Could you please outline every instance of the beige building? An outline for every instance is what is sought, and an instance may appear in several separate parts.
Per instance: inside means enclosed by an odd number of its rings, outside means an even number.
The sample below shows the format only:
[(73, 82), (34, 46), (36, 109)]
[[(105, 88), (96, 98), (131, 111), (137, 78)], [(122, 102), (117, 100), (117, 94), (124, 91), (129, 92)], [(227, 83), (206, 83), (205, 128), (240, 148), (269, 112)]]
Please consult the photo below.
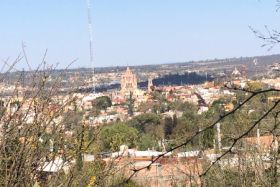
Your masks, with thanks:
[(127, 67), (127, 69), (121, 77), (121, 93), (124, 95), (129, 95), (131, 91), (134, 94), (137, 90), (137, 78), (135, 74), (131, 71), (129, 67)]

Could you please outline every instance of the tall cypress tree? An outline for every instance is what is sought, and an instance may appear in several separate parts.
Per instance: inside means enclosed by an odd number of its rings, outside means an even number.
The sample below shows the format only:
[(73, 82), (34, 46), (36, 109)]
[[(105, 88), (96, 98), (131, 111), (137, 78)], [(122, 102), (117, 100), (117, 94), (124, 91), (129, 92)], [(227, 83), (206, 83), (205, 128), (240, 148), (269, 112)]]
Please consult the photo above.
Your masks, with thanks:
[(129, 96), (128, 103), (128, 114), (131, 116), (133, 116), (134, 110), (134, 103), (133, 94), (131, 91)]

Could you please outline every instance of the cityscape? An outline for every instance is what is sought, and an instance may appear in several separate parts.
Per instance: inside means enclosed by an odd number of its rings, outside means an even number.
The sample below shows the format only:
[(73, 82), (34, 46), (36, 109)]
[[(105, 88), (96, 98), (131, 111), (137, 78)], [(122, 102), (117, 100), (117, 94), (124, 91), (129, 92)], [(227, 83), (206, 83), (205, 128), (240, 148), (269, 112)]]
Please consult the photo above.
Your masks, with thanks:
[[(87, 65), (79, 65), (79, 60), (74, 60), (63, 68), (48, 61), (48, 49), (39, 63), (33, 63), (29, 60), (28, 47), (23, 41), (18, 57), (8, 59), (4, 49), (0, 48), (1, 61), (0, 68), (0, 186), (32, 186), (36, 187), (59, 186), (119, 186), (132, 187), (149, 186), (153, 187), (208, 186), (280, 186), (279, 158), (280, 148), (280, 54), (268, 52), (279, 45), (279, 30), (267, 30), (267, 35), (250, 27), (245, 28), (250, 31), (254, 39), (262, 42), (262, 48), (268, 47), (268, 51), (245, 56), (225, 57), (222, 53), (220, 58), (202, 58), (198, 60), (181, 59), (170, 62), (145, 63), (141, 64), (130, 62), (126, 65), (116, 61), (114, 65), (108, 66), (102, 60), (98, 62), (93, 55), (101, 56), (94, 38), (100, 36), (92, 31), (100, 27), (94, 25), (95, 18), (92, 13), (99, 4), (94, 4), (89, 0), (85, 3), (84, 17), (87, 22), (89, 46)], [(105, 56), (121, 52), (116, 49), (97, 59), (106, 59)], [(10, 7), (14, 3), (2, 3), (6, 7)], [(65, 55), (62, 48), (58, 55)], [(78, 63), (78, 66), (71, 67), (72, 63)], [(57, 2), (52, 1), (52, 8)], [(6, 36), (3, 30), (3, 41)], [(67, 36), (66, 31), (61, 32)]]

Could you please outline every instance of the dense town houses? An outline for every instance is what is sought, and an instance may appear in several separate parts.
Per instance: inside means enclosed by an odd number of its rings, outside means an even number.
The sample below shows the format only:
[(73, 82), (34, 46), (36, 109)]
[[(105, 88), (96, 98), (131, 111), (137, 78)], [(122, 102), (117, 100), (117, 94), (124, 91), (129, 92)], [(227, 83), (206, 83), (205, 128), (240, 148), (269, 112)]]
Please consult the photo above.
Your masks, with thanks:
[[(272, 79), (251, 80), (247, 78), (235, 67), (230, 75), (231, 79), (221, 84), (217, 84), (213, 81), (207, 81), (203, 84), (199, 84), (174, 86), (170, 85), (164, 86), (154, 86), (152, 77), (147, 78), (148, 85), (147, 89), (139, 88), (137, 75), (128, 67), (121, 75), (121, 86), (120, 90), (112, 90), (96, 93), (81, 93), (57, 94), (47, 103), (47, 107), (41, 111), (45, 118), (53, 118), (52, 121), (45, 130), (47, 134), (51, 134), (58, 124), (65, 123), (60, 130), (69, 140), (73, 139), (75, 133), (70, 127), (66, 119), (71, 118), (71, 116), (56, 116), (59, 110), (65, 113), (78, 112), (84, 125), (93, 128), (114, 125), (120, 122), (126, 122), (139, 116), (152, 113), (164, 119), (170, 119), (173, 121), (184, 116), (184, 112), (179, 106), (180, 104), (189, 103), (197, 107), (194, 113), (199, 116), (203, 116), (215, 102), (224, 99), (229, 99), (226, 103), (220, 104), (227, 113), (234, 109), (237, 96), (235, 90), (228, 87), (246, 89), (252, 84), (256, 85), (263, 84), (265, 87), (279, 89), (280, 78)], [(142, 185), (157, 186), (168, 186), (172, 185), (174, 181), (182, 185), (201, 184), (200, 176), (204, 162), (211, 163), (221, 156), (221, 151), (228, 148), (220, 143), (214, 143), (214, 147), (210, 149), (186, 151), (183, 152), (173, 151), (166, 153), (166, 146), (167, 142), (173, 139), (163, 139), (157, 143), (162, 150), (156, 150), (153, 146), (145, 150), (135, 147), (129, 147), (123, 144), (118, 151), (106, 153), (100, 153), (100, 158), (108, 165), (114, 163), (116, 168), (122, 169), (125, 176), (129, 176), (133, 170), (149, 166), (150, 170), (141, 170), (138, 174), (134, 175), (132, 179)], [(18, 89), (17, 96), (5, 95), (1, 98), (0, 107), (8, 109), (4, 118), (8, 119), (11, 116), (19, 116), (26, 113), (24, 123), (28, 124), (32, 124), (36, 118), (37, 113), (40, 108), (41, 102), (40, 98), (25, 98), (22, 93), (30, 88), (5, 84), (1, 84), (1, 90), (11, 91)], [(255, 137), (244, 138), (243, 142), (246, 149), (254, 149), (258, 150), (258, 156), (252, 155), (239, 150), (242, 154), (223, 159), (218, 163), (224, 167), (238, 167), (238, 161), (244, 157), (244, 154), (247, 156), (247, 164), (251, 165), (264, 159), (268, 159), (269, 151), (274, 150), (278, 143), (278, 140), (274, 141), (272, 135), (259, 135)], [(62, 171), (69, 172), (69, 168), (76, 160), (68, 161), (67, 163), (63, 161), (63, 150), (60, 150), (62, 154), (52, 161), (44, 161), (43, 168), (37, 171), (48, 176)], [(83, 162), (90, 162), (95, 160), (96, 155), (90, 154), (83, 154)], [(19, 142), (23, 144), (31, 140), (19, 136)], [(269, 96), (267, 101), (272, 101), (280, 97), (278, 96)], [(160, 155), (164, 156), (153, 163), (153, 159)], [(49, 150), (53, 152), (53, 142), (51, 142)], [(1, 120), (1, 129), (5, 123), (5, 120)], [(250, 112), (254, 112), (253, 108)], [(64, 106), (68, 102), (70, 103)]]
[[(127, 102), (131, 93), (135, 104), (134, 105), (135, 115), (139, 115), (143, 113), (143, 111), (138, 111), (138, 107), (143, 103), (153, 103), (157, 101), (157, 99), (153, 98), (153, 93), (159, 91), (169, 103), (177, 100), (183, 102), (188, 102), (200, 106), (199, 114), (205, 112), (212, 103), (220, 98), (234, 95), (234, 92), (228, 89), (224, 89), (223, 85), (214, 85), (213, 82), (207, 82), (203, 84), (197, 85), (173, 86), (163, 86), (155, 87), (151, 78), (148, 81), (149, 87), (145, 90), (139, 89), (137, 85), (137, 75), (128, 67), (121, 76), (121, 89), (118, 91), (112, 91), (101, 93), (91, 93), (87, 94), (79, 93), (71, 95), (71, 97), (75, 98), (75, 101), (64, 110), (72, 110), (76, 109), (82, 111), (88, 111), (95, 107), (94, 104), (95, 99), (102, 96), (106, 96), (111, 99), (112, 105), (105, 110), (100, 110), (98, 114), (93, 116), (89, 116), (88, 120), (88, 124), (97, 125), (101, 125), (105, 123), (113, 122), (119, 120), (126, 120), (128, 116), (128, 111)], [(9, 90), (11, 91), (17, 89), (19, 92), (17, 97), (10, 100), (11, 96), (5, 96), (1, 98), (2, 105), (10, 108), (10, 113), (15, 112), (17, 108), (16, 102), (21, 103), (23, 98), (20, 93), (29, 87), (23, 88), (20, 86), (9, 85), (2, 83), (0, 85), (2, 92)], [(232, 75), (231, 84), (243, 88), (250, 82), (255, 82), (248, 79), (244, 78), (237, 68), (235, 67), (231, 75)], [(274, 79), (262, 79), (260, 82), (265, 84), (273, 88), (280, 89), (280, 78)], [(56, 104), (50, 104), (50, 107), (54, 107), (60, 103), (65, 102), (70, 95), (58, 95), (53, 99), (57, 101)], [(23, 110), (27, 110), (32, 99), (27, 99), (21, 106)], [(32, 111), (30, 111), (26, 121), (32, 120)]]

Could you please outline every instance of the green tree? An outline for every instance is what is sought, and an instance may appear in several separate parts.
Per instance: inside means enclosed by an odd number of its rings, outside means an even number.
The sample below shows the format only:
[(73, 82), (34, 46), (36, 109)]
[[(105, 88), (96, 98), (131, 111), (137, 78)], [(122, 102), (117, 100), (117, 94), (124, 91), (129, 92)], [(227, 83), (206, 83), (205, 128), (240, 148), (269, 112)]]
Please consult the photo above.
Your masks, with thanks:
[(100, 136), (101, 146), (103, 151), (115, 151), (119, 150), (119, 147), (124, 144), (128, 146), (129, 147), (135, 147), (138, 140), (139, 136), (138, 130), (134, 128), (122, 123), (118, 123), (116, 124), (108, 125), (101, 130)]
[(202, 136), (201, 144), (202, 142), (202, 148), (205, 149), (212, 148), (214, 147), (213, 142), (213, 141), (215, 137), (215, 130), (213, 129), (210, 129), (206, 130), (206, 131), (202, 133), (201, 138)]
[[(190, 108), (189, 107), (188, 105), (192, 105), (192, 104), (185, 102), (179, 101), (181, 100), (177, 100), (173, 102), (170, 104), (170, 106), (172, 110), (184, 111)], [(192, 107), (194, 107), (193, 105)]]
[(138, 149), (143, 150), (145, 150), (153, 148), (157, 146), (157, 142), (151, 135), (147, 134), (141, 134), (141, 135), (137, 144)]
[(165, 138), (168, 138), (172, 133), (175, 126), (173, 122), (173, 119), (170, 117), (166, 117), (164, 120), (164, 132)]
[(128, 123), (132, 126), (139, 130), (140, 132), (144, 133), (148, 133), (147, 128), (149, 126), (155, 126), (160, 125), (160, 123), (161, 117), (153, 113), (146, 113), (139, 115), (131, 119)]
[(259, 91), (265, 88), (265, 85), (263, 83), (259, 82), (249, 82), (247, 85), (247, 89), (253, 91)]
[[(183, 139), (189, 138), (190, 137), (196, 133), (199, 129), (199, 122), (200, 116), (197, 115), (198, 108), (194, 105), (190, 103), (186, 103), (186, 108), (181, 118), (176, 119), (176, 123), (177, 123), (173, 130), (171, 137), (174, 139), (173, 143), (179, 143), (182, 139), (182, 137), (184, 137)], [(191, 143), (190, 147), (196, 146), (197, 148), (199, 145), (199, 141), (198, 137), (192, 140)]]
[(83, 159), (82, 157), (83, 153), (84, 139), (84, 135), (85, 129), (84, 125), (82, 125), (75, 130), (77, 130), (76, 133), (77, 144), (76, 153), (76, 168), (79, 172), (80, 171), (83, 169)]
[(104, 172), (106, 165), (104, 161), (100, 160), (97, 160), (93, 162), (87, 162), (87, 164), (85, 164), (81, 171), (74, 171), (75, 178), (74, 179), (72, 183), (72, 186), (105, 186), (106, 180), (104, 180), (105, 176), (104, 178), (105, 173)]
[(111, 99), (107, 96), (100, 96), (102, 97), (97, 97), (94, 102), (94, 106), (99, 110), (106, 110), (107, 108), (112, 106), (112, 104)]
[(127, 104), (128, 106), (128, 114), (131, 116), (133, 116), (134, 110), (134, 103), (133, 94), (131, 91), (130, 93)]

